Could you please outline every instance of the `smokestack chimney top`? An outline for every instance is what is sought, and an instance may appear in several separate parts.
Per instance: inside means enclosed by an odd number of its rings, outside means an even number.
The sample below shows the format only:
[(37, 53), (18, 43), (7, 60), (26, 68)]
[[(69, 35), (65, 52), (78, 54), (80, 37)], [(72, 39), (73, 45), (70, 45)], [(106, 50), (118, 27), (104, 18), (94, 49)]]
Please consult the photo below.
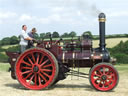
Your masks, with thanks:
[(104, 13), (100, 13), (99, 16), (99, 18), (106, 18), (105, 14)]

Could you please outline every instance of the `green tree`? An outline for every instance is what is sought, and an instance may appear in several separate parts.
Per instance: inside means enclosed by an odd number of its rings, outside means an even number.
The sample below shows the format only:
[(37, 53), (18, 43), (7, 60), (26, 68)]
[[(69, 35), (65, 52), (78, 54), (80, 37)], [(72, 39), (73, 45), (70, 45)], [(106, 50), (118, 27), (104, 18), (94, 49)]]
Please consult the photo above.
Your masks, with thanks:
[(14, 36), (10, 37), (10, 44), (18, 44), (19, 42), (19, 41), (18, 37)]
[(124, 34), (126, 38), (127, 36), (128, 38), (128, 34)]
[(6, 37), (1, 40), (2, 45), (10, 45), (10, 38), (8, 37)]
[(82, 35), (89, 35), (92, 39), (93, 37), (93, 36), (91, 32), (92, 31), (85, 31), (85, 33), (84, 31)]
[(40, 39), (39, 35), (36, 33), (34, 33), (34, 38), (38, 40)]
[(59, 38), (59, 33), (55, 31), (55, 33), (54, 31), (52, 37), (55, 38)]
[(50, 34), (51, 34), (51, 32), (47, 32), (45, 38), (49, 38)]
[(45, 33), (41, 33), (40, 35), (40, 39), (44, 40), (43, 39), (45, 38), (46, 34)]
[(77, 35), (75, 31), (71, 31), (69, 34), (70, 37), (75, 37)]
[(128, 56), (128, 41), (125, 42), (121, 41), (120, 42), (120, 43), (114, 47), (110, 49), (109, 50), (112, 56), (116, 58), (118, 63), (124, 63), (128, 64), (128, 58), (127, 60)]
[(66, 31), (65, 33), (60, 36), (62, 37), (69, 37), (69, 35)]
[(2, 44), (2, 40), (0, 40), (0, 47)]

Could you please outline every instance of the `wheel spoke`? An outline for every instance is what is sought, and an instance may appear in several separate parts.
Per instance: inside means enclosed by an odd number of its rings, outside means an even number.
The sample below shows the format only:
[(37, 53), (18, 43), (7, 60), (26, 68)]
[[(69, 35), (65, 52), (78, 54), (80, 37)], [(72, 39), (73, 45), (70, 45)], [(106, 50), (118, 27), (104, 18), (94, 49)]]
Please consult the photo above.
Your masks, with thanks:
[(44, 68), (52, 66), (52, 64), (47, 65), (43, 66), (43, 68)]
[(49, 78), (51, 77), (46, 73), (43, 71), (44, 72), (41, 71), (43, 74)]
[(40, 65), (41, 67), (49, 61), (49, 59), (48, 59), (45, 61)]
[(105, 67), (103, 67), (103, 74), (105, 74)]
[(111, 78), (115, 75), (113, 74), (109, 74), (111, 75), (107, 75), (108, 80), (109, 79), (113, 79)]
[(115, 75), (113, 73), (109, 75), (112, 77)]
[(40, 62), (39, 63), (40, 65), (43, 60), (44, 56), (44, 54), (41, 58)]
[(32, 65), (28, 63), (23, 60), (22, 59), (22, 63), (27, 65), (30, 66)]
[(105, 84), (101, 84), (103, 85), (102, 88), (105, 88)]
[(23, 74), (21, 75), (32, 72), (31, 70), (29, 70), (21, 73)]
[(101, 69), (97, 70), (100, 74), (101, 76), (102, 74), (103, 73), (99, 70)]
[(101, 82), (103, 82), (101, 81), (99, 82), (97, 82), (99, 83), (95, 85), (97, 88), (102, 87), (100, 85), (104, 86), (103, 85)]
[(34, 78), (34, 74), (30, 79), (28, 83), (30, 84), (33, 78)]
[(39, 85), (41, 85), (41, 79), (39, 75), (38, 74)]
[(33, 69), (30, 67), (22, 67), (22, 69)]
[(97, 78), (96, 80), (95, 78), (95, 81), (100, 80), (101, 82), (101, 78)]
[(44, 73), (44, 71), (48, 72), (52, 72), (52, 70), (46, 69), (41, 69), (41, 71), (43, 71)]
[(25, 80), (33, 74), (31, 73), (30, 73), (23, 79)]
[(94, 75), (98, 77), (100, 77), (102, 76), (96, 73)]
[(106, 86), (110, 86), (111, 81), (107, 81), (109, 82), (105, 81), (105, 84)]
[(35, 72), (34, 76), (35, 74), (35, 85), (37, 85), (37, 74)]
[(104, 74), (108, 75), (109, 73), (109, 71), (108, 71)]
[(27, 57), (30, 63), (33, 64), (32, 60), (28, 57)]
[(109, 81), (113, 82), (115, 81), (111, 78), (108, 78)]
[(38, 52), (37, 57), (36, 64), (38, 64), (39, 60), (39, 54)]
[(33, 53), (31, 54), (34, 62), (35, 64), (35, 58)]
[(45, 82), (47, 82), (46, 78), (40, 73), (39, 74)]

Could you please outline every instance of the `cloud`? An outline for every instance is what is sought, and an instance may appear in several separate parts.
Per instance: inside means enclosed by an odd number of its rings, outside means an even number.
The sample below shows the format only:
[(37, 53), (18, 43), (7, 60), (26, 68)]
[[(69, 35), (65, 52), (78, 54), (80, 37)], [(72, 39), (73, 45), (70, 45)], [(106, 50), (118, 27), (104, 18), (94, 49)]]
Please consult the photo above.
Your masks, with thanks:
[(19, 19), (21, 22), (24, 21), (32, 20), (32, 17), (26, 14), (22, 14), (19, 18)]
[(14, 18), (15, 20), (18, 15), (14, 12), (7, 11), (7, 12), (0, 11), (0, 24), (2, 24), (7, 23), (7, 24), (13, 21), (14, 24)]
[(58, 14), (52, 14), (51, 16), (45, 17), (32, 16), (27, 14), (22, 14), (19, 18), (19, 22), (24, 22), (37, 23), (46, 24), (50, 24), (52, 22), (57, 22), (61, 20), (60, 17), (60, 15)]
[(53, 10), (52, 11), (56, 13), (57, 12), (61, 12), (65, 10), (65, 8), (63, 7), (55, 7), (51, 9)]
[(17, 16), (17, 14), (13, 12), (0, 12), (0, 19), (3, 19), (15, 17)]
[(110, 13), (106, 16), (111, 17), (127, 17), (128, 15), (128, 11), (119, 11), (117, 12), (115, 11)]

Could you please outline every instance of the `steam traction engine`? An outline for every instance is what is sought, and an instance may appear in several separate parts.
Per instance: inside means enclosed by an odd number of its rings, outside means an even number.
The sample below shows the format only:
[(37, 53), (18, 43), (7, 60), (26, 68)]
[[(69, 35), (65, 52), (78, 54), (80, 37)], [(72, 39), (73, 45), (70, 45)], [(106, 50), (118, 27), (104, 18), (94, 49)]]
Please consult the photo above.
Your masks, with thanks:
[[(57, 83), (57, 82), (66, 78), (67, 73), (68, 73), (72, 72), (71, 67), (80, 68), (85, 68), (90, 67), (89, 78), (90, 84), (96, 89), (102, 91), (107, 91), (111, 90), (116, 87), (117, 83), (118, 85), (119, 76), (117, 71), (110, 62), (111, 61), (109, 52), (108, 51), (105, 46), (106, 46), (105, 41), (105, 22), (106, 18), (104, 13), (100, 13), (99, 16), (99, 29), (100, 41), (99, 48), (92, 48), (92, 41), (88, 35), (84, 35), (83, 38), (79, 38), (77, 41), (73, 40), (69, 43), (63, 45), (66, 45), (62, 48), (63, 47), (58, 44), (62, 41), (60, 40), (54, 43), (52, 40), (48, 41), (45, 41), (41, 43), (38, 43), (36, 47), (27, 50), (23, 53), (11, 52), (6, 52), (9, 57), (10, 57), (11, 71), (11, 75), (13, 79), (17, 79), (25, 88), (30, 89), (36, 90), (48, 88), (53, 85)], [(80, 74), (87, 75), (87, 74), (80, 72), (78, 73)]]

